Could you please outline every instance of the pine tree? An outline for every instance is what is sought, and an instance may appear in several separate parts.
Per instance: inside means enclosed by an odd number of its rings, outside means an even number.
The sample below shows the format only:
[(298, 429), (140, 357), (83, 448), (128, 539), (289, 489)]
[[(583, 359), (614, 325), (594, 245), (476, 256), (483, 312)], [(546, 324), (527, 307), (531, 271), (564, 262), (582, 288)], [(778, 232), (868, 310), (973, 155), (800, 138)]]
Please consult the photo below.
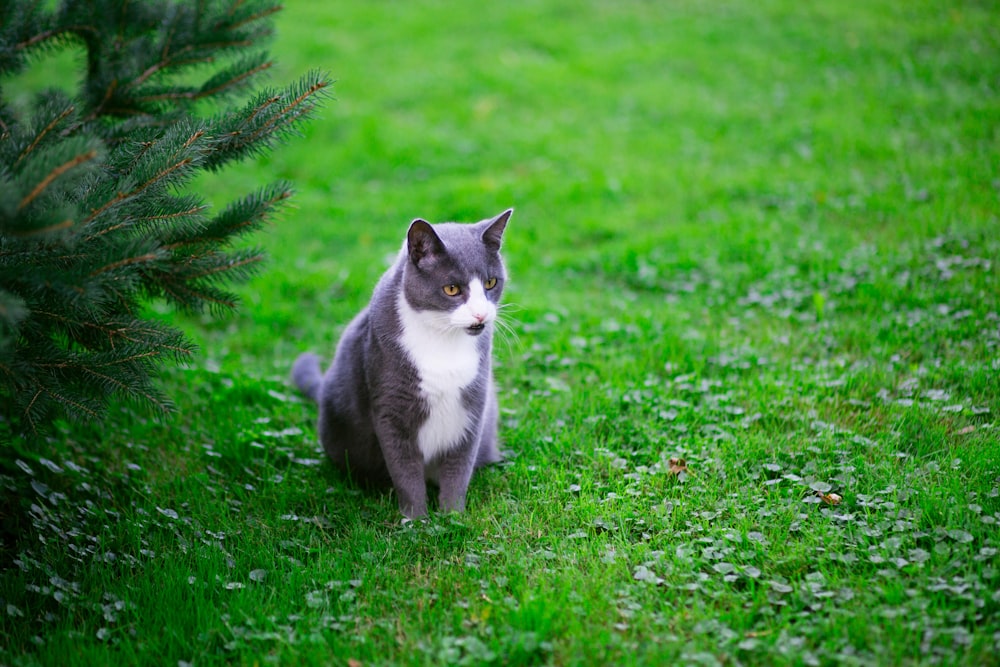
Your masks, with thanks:
[(259, 250), (235, 249), (232, 241), (260, 227), (292, 193), (287, 182), (262, 187), (214, 214), (200, 197), (184, 190), (197, 173), (261, 154), (292, 131), (315, 110), (329, 83), (323, 75), (312, 72), (287, 89), (262, 89), (241, 105), (236, 101), (273, 64), (259, 46), (272, 32), (272, 15), (281, 8), (265, 0), (143, 0), (64, 0), (54, 11), (40, 0), (4, 0), (0, 5), (0, 82), (32, 64), (31, 53), (61, 47), (84, 48), (86, 69), (77, 95), (43, 92), (26, 111), (16, 112), (0, 90), (0, 435), (40, 433), (57, 415), (86, 420), (101, 419), (110, 400), (125, 398), (165, 411), (170, 404), (154, 382), (155, 371), (164, 363), (188, 358), (194, 348), (176, 328), (142, 317), (142, 303), (159, 297), (186, 311), (233, 309), (237, 301), (226, 285), (247, 278), (262, 259)]

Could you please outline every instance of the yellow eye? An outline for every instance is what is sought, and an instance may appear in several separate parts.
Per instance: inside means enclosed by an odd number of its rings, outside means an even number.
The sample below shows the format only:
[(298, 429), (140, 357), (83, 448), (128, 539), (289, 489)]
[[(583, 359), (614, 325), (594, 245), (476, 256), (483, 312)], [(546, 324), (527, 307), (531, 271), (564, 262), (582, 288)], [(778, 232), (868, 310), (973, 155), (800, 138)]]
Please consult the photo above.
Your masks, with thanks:
[(494, 288), (497, 283), (497, 279), (494, 277), (490, 277), (492, 278), (487, 279), (484, 284), (485, 290), (490, 290)]
[(446, 295), (451, 296), (456, 296), (462, 291), (458, 285), (450, 284), (444, 286), (443, 289)]

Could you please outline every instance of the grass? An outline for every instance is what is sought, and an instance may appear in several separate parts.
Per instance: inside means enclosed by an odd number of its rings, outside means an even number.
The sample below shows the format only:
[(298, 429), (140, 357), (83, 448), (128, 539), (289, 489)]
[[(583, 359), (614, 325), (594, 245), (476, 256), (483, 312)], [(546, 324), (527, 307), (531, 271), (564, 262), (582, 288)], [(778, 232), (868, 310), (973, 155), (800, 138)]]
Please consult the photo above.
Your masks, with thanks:
[[(276, 53), (282, 81), (317, 66), (334, 74), (336, 98), (300, 140), (200, 185), (219, 205), (267, 179), (289, 178), (298, 185), (296, 203), (263, 238), (272, 263), (243, 293), (241, 313), (222, 321), (158, 314), (182, 325), (202, 348), (195, 364), (163, 373), (178, 413), (161, 423), (123, 405), (102, 429), (65, 424), (43, 449), (5, 447), (0, 478), (4, 542), (0, 594), (0, 663), (15, 665), (158, 664), (988, 664), (1000, 648), (1000, 432), (1000, 239), (997, 216), (1000, 193), (1000, 17), (991, 3), (870, 2), (682, 2), (310, 3), (295, 0), (279, 18)], [(508, 461), (474, 477), (467, 513), (402, 523), (391, 494), (363, 492), (334, 472), (315, 444), (315, 408), (301, 401), (286, 381), (292, 359), (307, 348), (329, 354), (342, 328), (364, 303), (411, 218), (476, 220), (516, 206), (506, 239), (508, 320), (517, 334), (498, 342), (496, 360)]]

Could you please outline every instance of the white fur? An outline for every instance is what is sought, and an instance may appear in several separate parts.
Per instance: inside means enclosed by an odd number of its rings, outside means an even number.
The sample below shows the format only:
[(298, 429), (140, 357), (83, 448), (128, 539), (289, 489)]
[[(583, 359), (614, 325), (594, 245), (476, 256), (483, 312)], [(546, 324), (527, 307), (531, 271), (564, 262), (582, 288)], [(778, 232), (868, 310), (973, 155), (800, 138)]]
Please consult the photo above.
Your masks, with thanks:
[(401, 343), (420, 376), (420, 388), (428, 405), (429, 413), (418, 434), (418, 444), (426, 462), (459, 444), (469, 426), (469, 415), (462, 401), (462, 391), (474, 381), (478, 373), (480, 357), (477, 347), (477, 338), (466, 333), (466, 328), (480, 321), (475, 315), (490, 317), (490, 309), (483, 306), (482, 301), (493, 307), (486, 299), (481, 282), (477, 291), (472, 287), (469, 301), (450, 313), (427, 311), (417, 311), (411, 307), (402, 292), (397, 303), (402, 325)]
[(492, 321), (496, 314), (496, 306), (486, 298), (484, 287), (480, 279), (473, 279), (468, 286), (469, 297), (462, 305), (452, 312), (451, 321), (455, 327), (462, 329), (480, 323)]

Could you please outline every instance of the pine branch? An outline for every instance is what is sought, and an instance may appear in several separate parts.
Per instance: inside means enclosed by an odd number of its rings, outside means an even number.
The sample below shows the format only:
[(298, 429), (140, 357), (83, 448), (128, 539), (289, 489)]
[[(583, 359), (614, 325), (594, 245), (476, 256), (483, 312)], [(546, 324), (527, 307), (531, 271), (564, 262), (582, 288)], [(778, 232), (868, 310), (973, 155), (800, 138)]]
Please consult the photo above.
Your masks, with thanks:
[(236, 308), (238, 304), (238, 298), (231, 293), (207, 286), (199, 286), (184, 282), (173, 282), (164, 280), (158, 285), (158, 289), (178, 307), (187, 312), (202, 312), (206, 304), (220, 311), (230, 311)]
[(260, 254), (255, 252), (251, 255), (243, 257), (227, 255), (220, 256), (214, 265), (209, 265), (199, 270), (188, 273), (186, 277), (191, 283), (218, 276), (220, 273), (227, 272), (239, 273), (241, 269), (245, 269), (253, 266), (263, 261), (264, 257)]
[[(226, 29), (231, 29), (244, 26), (250, 23), (257, 22), (282, 10), (284, 8), (280, 5), (274, 5), (255, 12), (249, 13), (226, 24), (220, 21), (214, 27), (219, 30)], [(237, 1), (232, 4), (229, 13), (230, 18), (236, 16), (236, 8), (247, 5), (241, 1)]]
[(18, 203), (18, 210), (22, 209), (29, 204), (50, 185), (53, 181), (66, 172), (83, 163), (92, 160), (96, 158), (98, 154), (96, 150), (91, 150), (86, 153), (79, 155), (64, 163), (57, 166), (29, 193)]
[(47, 135), (65, 119), (75, 112), (75, 107), (70, 105), (56, 117), (51, 120), (35, 137), (29, 145), (21, 152), (13, 166), (16, 168), (23, 159), (31, 153)]
[(139, 264), (149, 263), (161, 257), (160, 253), (151, 252), (140, 256), (125, 258), (99, 268), (91, 272), (90, 276), (93, 277), (107, 272), (134, 265)]
[(152, 374), (162, 363), (189, 357), (194, 347), (173, 327), (140, 318), (145, 300), (161, 297), (182, 310), (229, 310), (239, 302), (229, 287), (252, 276), (263, 263), (263, 254), (255, 248), (231, 249), (236, 240), (264, 225), (292, 194), (286, 182), (262, 187), (211, 215), (201, 197), (184, 191), (196, 174), (263, 152), (299, 127), (324, 99), (330, 81), (314, 72), (286, 88), (263, 90), (235, 108), (201, 120), (193, 114), (199, 100), (224, 100), (248, 88), (273, 67), (262, 45), (272, 30), (270, 18), (281, 6), (267, 0), (208, 0), (191, 4), (175, 0), (63, 0), (57, 13), (37, 0), (0, 1), (0, 79), (26, 66), (30, 53), (74, 43), (84, 45), (87, 65), (80, 96), (39, 95), (26, 121), (0, 102), (0, 411), (0, 422), (20, 433), (39, 432), (57, 414), (88, 420), (99, 419), (109, 400), (132, 400), (159, 410), (170, 405), (154, 385)]
[(9, 233), (16, 237), (22, 238), (37, 235), (47, 235), (70, 228), (75, 224), (75, 220), (66, 218), (43, 227), (39, 227), (31, 230), (11, 230)]
[[(37, 317), (50, 319), (66, 329), (79, 328), (88, 329), (99, 334), (107, 340), (107, 344), (110, 349), (114, 350), (118, 339), (128, 343), (139, 344), (148, 343), (148, 338), (156, 333), (156, 329), (148, 327), (144, 323), (134, 320), (106, 322), (97, 322), (79, 318), (75, 319), (59, 314), (36, 309), (32, 313)], [(188, 349), (174, 345), (160, 345), (165, 349), (181, 355), (190, 353)]]
[(30, 314), (24, 299), (0, 288), (0, 352), (12, 343), (16, 332), (21, 322)]
[(274, 63), (270, 61), (265, 61), (248, 67), (244, 64), (234, 67), (232, 72), (222, 72), (226, 79), (219, 82), (218, 77), (208, 80), (192, 98), (199, 99), (215, 96), (229, 89), (241, 86), (257, 75), (273, 67)]
[(96, 420), (100, 415), (99, 409), (86, 405), (84, 401), (76, 400), (59, 392), (54, 391), (47, 386), (40, 383), (35, 383), (38, 391), (25, 411), (25, 414), (31, 421), (34, 430), (38, 430), (35, 426), (35, 419), (31, 419), (32, 409), (41, 395), (47, 396), (59, 404), (70, 407), (94, 420)]
[(16, 145), (30, 145), (34, 140), (37, 147), (28, 152), (20, 151), (22, 157), (13, 159), (11, 171), (0, 171), (0, 192), (9, 197), (14, 194), (16, 205), (9, 208), (0, 207), (0, 231), (17, 236), (47, 235), (54, 231), (71, 227), (76, 217), (75, 207), (68, 202), (72, 192), (99, 166), (102, 149), (100, 142), (88, 137), (69, 137), (59, 141), (42, 140), (25, 132), (19, 127), (5, 143), (12, 143), (9, 149), (0, 151), (0, 155), (9, 156), (17, 152)]
[(309, 118), (325, 95), (330, 82), (317, 72), (312, 72), (294, 85), (281, 92), (263, 91), (240, 112), (231, 112), (217, 120), (221, 130), (219, 147), (207, 159), (207, 168), (217, 169), (227, 162), (265, 151), (273, 140), (285, 132), (291, 131), (303, 120)]
[[(170, 162), (157, 172), (127, 192), (119, 192), (111, 199), (96, 209), (92, 210), (88, 217), (83, 220), (84, 224), (89, 224), (109, 209), (141, 194), (153, 186), (179, 172), (185, 171), (187, 167), (193, 163), (195, 159), (193, 156), (186, 156)], [(202, 135), (198, 133), (193, 133), (189, 141), (194, 141)]]
[(275, 212), (277, 208), (291, 197), (293, 193), (289, 184), (284, 181), (270, 185), (231, 204), (221, 213), (210, 221), (201, 231), (188, 234), (173, 234), (164, 237), (165, 249), (174, 250), (188, 246), (217, 245), (228, 243), (230, 239), (256, 229), (258, 225)]

